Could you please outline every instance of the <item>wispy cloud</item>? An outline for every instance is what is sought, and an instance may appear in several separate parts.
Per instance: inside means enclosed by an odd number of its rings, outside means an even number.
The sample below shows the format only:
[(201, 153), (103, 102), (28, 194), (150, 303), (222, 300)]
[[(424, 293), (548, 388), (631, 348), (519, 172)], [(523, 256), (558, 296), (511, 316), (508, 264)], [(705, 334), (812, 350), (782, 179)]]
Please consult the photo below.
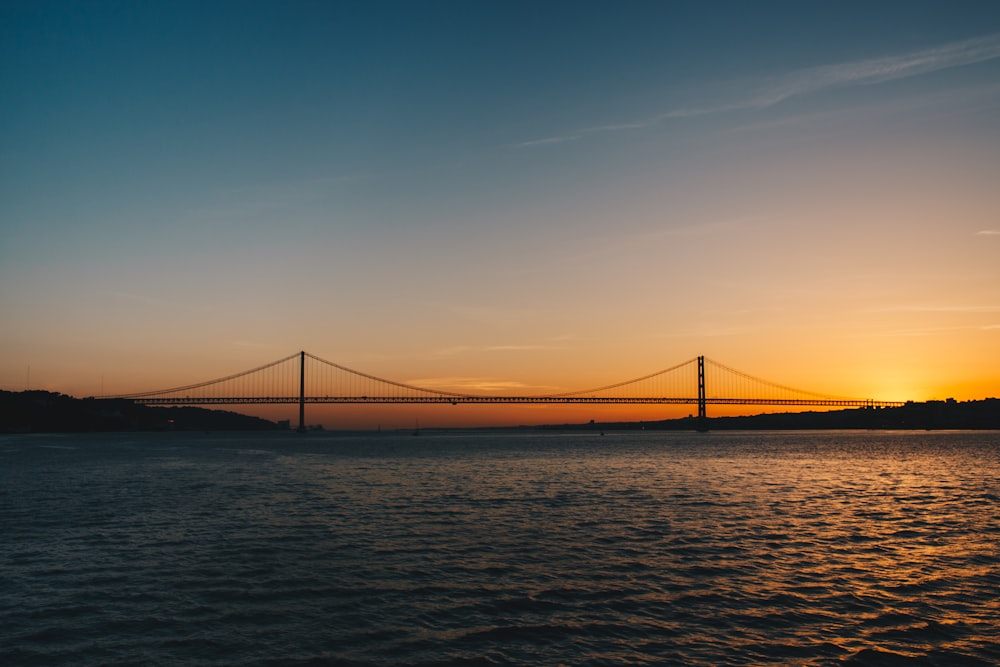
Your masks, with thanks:
[(867, 338), (917, 337), (924, 337), (955, 333), (961, 331), (966, 331), (977, 327), (953, 326), (951, 327), (933, 327), (902, 329), (893, 329), (880, 332), (871, 332), (869, 331), (858, 335)]
[(989, 236), (1000, 236), (1000, 230), (996, 229), (987, 229), (976, 232), (976, 235)]
[(645, 128), (661, 120), (662, 116), (657, 116), (644, 120), (621, 123), (615, 123), (585, 128), (580, 133), (589, 133), (610, 132)]
[(762, 108), (772, 106), (790, 98), (837, 86), (850, 85), (872, 85), (1000, 58), (1000, 34), (993, 34), (903, 54), (804, 69), (793, 72), (764, 87), (754, 96), (734, 106), (738, 108)]
[(990, 324), (988, 325), (962, 325), (931, 327), (896, 329), (890, 329), (880, 332), (874, 332), (868, 331), (863, 334), (866, 337), (905, 337), (932, 336), (944, 334), (950, 334), (958, 332), (979, 331), (993, 331), (1000, 330), (1000, 324)]
[(472, 346), (466, 345), (462, 345), (439, 349), (435, 354), (438, 356), (452, 356), (468, 354), (475, 354), (487, 352), (511, 352), (532, 351), (556, 349), (558, 348), (552, 345), (534, 344), (504, 344), (502, 345)]
[(976, 305), (972, 304), (960, 305), (935, 305), (907, 305), (870, 309), (866, 312), (903, 312), (926, 313), (993, 313), (1000, 312), (1000, 306), (992, 305)]
[(829, 65), (800, 69), (752, 86), (748, 93), (726, 102), (680, 107), (639, 120), (612, 123), (584, 128), (566, 134), (514, 144), (514, 148), (528, 148), (577, 140), (590, 134), (640, 129), (652, 126), (671, 119), (691, 118), (728, 112), (765, 109), (779, 104), (788, 99), (842, 86), (873, 85), (1000, 58), (1000, 33), (996, 33), (902, 54)]
[(407, 380), (406, 383), (411, 385), (429, 389), (437, 389), (475, 393), (486, 392), (507, 392), (531, 388), (531, 386), (520, 382), (477, 377), (443, 377), (421, 378)]
[(526, 148), (544, 145), (562, 143), (574, 141), (581, 138), (582, 134), (573, 134), (575, 135), (556, 136), (532, 140), (519, 143), (513, 145), (514, 148)]

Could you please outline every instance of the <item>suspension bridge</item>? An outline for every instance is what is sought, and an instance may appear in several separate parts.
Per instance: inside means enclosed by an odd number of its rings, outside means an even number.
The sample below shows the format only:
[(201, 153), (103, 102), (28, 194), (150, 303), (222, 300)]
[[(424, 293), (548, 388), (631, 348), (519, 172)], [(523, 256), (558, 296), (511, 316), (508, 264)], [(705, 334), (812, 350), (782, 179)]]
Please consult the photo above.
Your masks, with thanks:
[(305, 430), (305, 404), (682, 404), (697, 405), (699, 420), (705, 420), (708, 405), (821, 406), (848, 408), (897, 407), (903, 402), (833, 396), (790, 387), (752, 376), (701, 356), (644, 376), (587, 390), (540, 395), (475, 394), (438, 390), (386, 379), (351, 369), (302, 351), (252, 369), (204, 382), (166, 389), (106, 397), (124, 399), (148, 405), (299, 404), (299, 430)]

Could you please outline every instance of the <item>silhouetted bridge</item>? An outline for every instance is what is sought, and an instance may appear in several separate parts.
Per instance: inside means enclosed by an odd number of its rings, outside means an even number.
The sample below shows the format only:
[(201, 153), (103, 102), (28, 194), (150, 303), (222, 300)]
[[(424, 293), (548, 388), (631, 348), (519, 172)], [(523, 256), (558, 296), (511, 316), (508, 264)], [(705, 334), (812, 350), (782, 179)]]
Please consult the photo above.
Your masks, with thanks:
[(751, 376), (701, 356), (649, 375), (588, 390), (542, 395), (475, 394), (445, 391), (388, 380), (342, 366), (303, 351), (246, 371), (200, 383), (160, 390), (113, 396), (149, 405), (299, 404), (299, 429), (305, 427), (304, 404), (697, 404), (699, 418), (705, 419), (708, 405), (745, 405), (859, 407), (895, 407), (902, 402), (832, 396), (793, 388)]

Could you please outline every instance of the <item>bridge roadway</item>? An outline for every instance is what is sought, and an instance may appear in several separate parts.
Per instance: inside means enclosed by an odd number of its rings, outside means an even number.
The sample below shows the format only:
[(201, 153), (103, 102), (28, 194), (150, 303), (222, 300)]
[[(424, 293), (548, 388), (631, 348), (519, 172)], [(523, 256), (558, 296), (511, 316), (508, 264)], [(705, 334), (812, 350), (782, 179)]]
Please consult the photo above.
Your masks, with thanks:
[(699, 397), (617, 397), (541, 396), (470, 396), (419, 396), (415, 397), (343, 396), (336, 397), (288, 396), (260, 397), (198, 397), (166, 398), (159, 397), (129, 398), (135, 403), (147, 405), (198, 405), (255, 404), (452, 404), (595, 404), (697, 405), (701, 404), (720, 405), (812, 406), (853, 408), (866, 407), (901, 407), (904, 402), (863, 399), (790, 399)]

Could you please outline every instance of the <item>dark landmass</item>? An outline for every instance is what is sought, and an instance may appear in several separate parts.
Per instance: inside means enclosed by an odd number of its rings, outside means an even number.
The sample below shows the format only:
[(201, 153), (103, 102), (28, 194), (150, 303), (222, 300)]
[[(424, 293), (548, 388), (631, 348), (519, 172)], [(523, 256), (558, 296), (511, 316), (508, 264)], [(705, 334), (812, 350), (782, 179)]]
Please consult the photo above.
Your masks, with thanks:
[[(167, 430), (194, 431), (288, 430), (288, 422), (278, 423), (234, 412), (190, 407), (147, 407), (122, 399), (76, 398), (46, 391), (0, 392), (0, 432), (15, 433), (47, 432), (162, 431)], [(522, 429), (599, 430), (815, 430), (838, 429), (1000, 429), (1000, 399), (989, 399), (961, 402), (950, 399), (945, 401), (911, 402), (892, 408), (866, 408), (813, 412), (778, 413), (733, 417), (710, 417), (703, 422), (694, 417), (667, 420), (634, 422), (597, 422), (526, 427)]]
[(74, 398), (66, 395), (44, 391), (32, 391), (18, 392), (0, 391), (0, 431), (9, 433), (54, 432), (164, 431), (168, 430), (201, 431), (275, 430), (279, 428), (279, 424), (259, 418), (232, 412), (191, 407), (150, 407), (139, 405), (127, 400), (117, 399)]
[(838, 429), (1000, 429), (1000, 399), (989, 399), (960, 402), (950, 399), (945, 401), (907, 402), (904, 406), (885, 408), (863, 408), (815, 412), (779, 413), (732, 417), (709, 417), (701, 423), (696, 417), (648, 422), (593, 422), (589, 424), (552, 426), (547, 428), (571, 428), (609, 430), (694, 430), (698, 429), (717, 430), (815, 430)]

